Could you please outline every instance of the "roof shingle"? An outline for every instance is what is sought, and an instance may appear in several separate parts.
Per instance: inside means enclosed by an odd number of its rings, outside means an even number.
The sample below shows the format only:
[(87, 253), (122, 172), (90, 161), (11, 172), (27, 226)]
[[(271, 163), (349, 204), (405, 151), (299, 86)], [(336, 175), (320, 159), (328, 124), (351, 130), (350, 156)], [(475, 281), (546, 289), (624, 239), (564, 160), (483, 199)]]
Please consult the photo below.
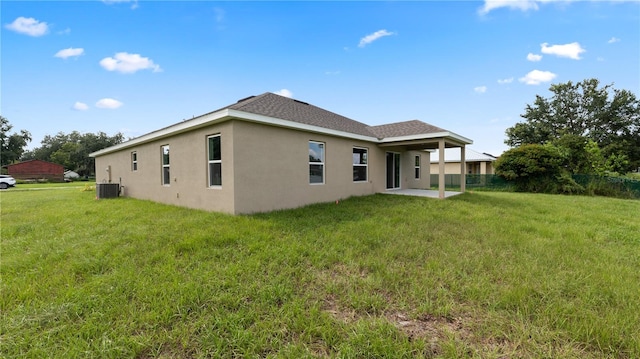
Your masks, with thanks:
[[(365, 124), (309, 104), (301, 101), (271, 93), (264, 93), (257, 96), (252, 96), (242, 99), (235, 103), (211, 112), (163, 128), (123, 143), (89, 154), (93, 157), (102, 155), (155, 139), (167, 137), (179, 132), (187, 131), (192, 128), (205, 126), (212, 121), (228, 119), (222, 111), (233, 110), (282, 120), (350, 134), (364, 136), (381, 141), (387, 138), (422, 135), (429, 137), (434, 134), (442, 133), (444, 135), (459, 137), (463, 143), (473, 143), (467, 139), (438, 127), (416, 120), (388, 124), (377, 126), (370, 126)], [(243, 115), (237, 114), (241, 120)], [(218, 118), (216, 114), (224, 116)]]
[(370, 126), (369, 130), (375, 134), (379, 138), (399, 137), (420, 134), (426, 134), (446, 132), (446, 130), (423, 122), (418, 120), (410, 120), (412, 121), (399, 122), (376, 126)]
[(447, 132), (449, 131), (418, 120), (399, 122), (376, 126), (370, 126), (365, 124), (309, 104), (308, 103), (271, 93), (266, 93), (259, 95), (245, 98), (230, 106), (223, 108), (237, 110), (314, 126), (382, 139), (384, 138)]
[(264, 94), (242, 100), (226, 108), (290, 121), (335, 130), (372, 137), (376, 137), (368, 128), (369, 126), (365, 124), (334, 113), (298, 100), (291, 99), (286, 97), (271, 93), (264, 93)]

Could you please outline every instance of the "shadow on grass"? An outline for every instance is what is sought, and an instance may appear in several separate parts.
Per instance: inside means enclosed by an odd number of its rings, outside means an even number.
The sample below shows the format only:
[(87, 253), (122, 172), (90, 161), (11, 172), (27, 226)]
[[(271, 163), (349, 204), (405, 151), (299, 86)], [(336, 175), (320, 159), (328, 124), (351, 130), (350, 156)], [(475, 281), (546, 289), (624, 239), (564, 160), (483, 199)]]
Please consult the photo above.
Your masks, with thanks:
[(406, 214), (409, 215), (412, 210), (423, 210), (438, 201), (419, 197), (399, 196), (393, 196), (377, 194), (366, 196), (352, 197), (336, 202), (313, 204), (296, 209), (284, 210), (248, 215), (247, 217), (263, 221), (268, 221), (282, 227), (303, 231), (313, 230), (329, 226), (333, 227), (371, 220), (373, 218), (388, 217)]

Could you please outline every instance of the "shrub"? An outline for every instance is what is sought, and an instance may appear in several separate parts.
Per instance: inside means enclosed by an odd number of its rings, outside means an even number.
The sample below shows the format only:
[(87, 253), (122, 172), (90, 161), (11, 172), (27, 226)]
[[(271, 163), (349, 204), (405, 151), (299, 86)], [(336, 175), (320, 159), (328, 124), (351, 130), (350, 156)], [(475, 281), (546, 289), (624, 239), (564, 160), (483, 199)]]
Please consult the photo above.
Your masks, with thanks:
[(517, 191), (557, 193), (562, 192), (559, 188), (560, 184), (558, 180), (564, 173), (561, 166), (564, 160), (562, 155), (556, 147), (550, 145), (528, 144), (507, 151), (497, 160), (496, 167), (496, 174), (506, 179), (514, 182)]
[(557, 177), (557, 187), (558, 193), (567, 194), (584, 194), (586, 190), (583, 186), (577, 183), (567, 172)]

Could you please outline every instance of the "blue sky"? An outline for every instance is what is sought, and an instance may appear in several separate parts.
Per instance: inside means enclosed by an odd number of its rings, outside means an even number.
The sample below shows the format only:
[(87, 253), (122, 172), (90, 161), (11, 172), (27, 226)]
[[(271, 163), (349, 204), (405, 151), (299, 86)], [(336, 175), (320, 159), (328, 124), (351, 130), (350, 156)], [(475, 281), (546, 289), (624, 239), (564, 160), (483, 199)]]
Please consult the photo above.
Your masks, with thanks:
[(537, 94), (548, 98), (550, 84), (594, 78), (640, 95), (640, 1), (557, 1), (517, 0), (467, 1), (279, 2), (141, 1), (1, 1), (1, 114), (14, 125), (14, 130), (26, 129), (34, 136), (30, 148), (37, 147), (44, 136), (63, 131), (122, 133), (131, 138), (231, 104), (244, 97), (269, 92), (281, 93), (371, 125), (418, 119), (474, 139), (474, 150), (497, 155), (506, 150), (504, 130), (518, 122), (527, 104), (532, 104)]

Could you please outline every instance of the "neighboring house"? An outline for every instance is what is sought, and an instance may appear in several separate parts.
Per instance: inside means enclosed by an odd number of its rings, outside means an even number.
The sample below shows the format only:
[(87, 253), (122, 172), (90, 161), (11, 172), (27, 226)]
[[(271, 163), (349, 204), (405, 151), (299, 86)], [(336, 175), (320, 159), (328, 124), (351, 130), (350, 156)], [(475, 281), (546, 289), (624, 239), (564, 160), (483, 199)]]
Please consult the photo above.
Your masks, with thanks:
[[(477, 175), (494, 174), (494, 165), (497, 158), (489, 154), (477, 152), (469, 148), (466, 148), (465, 155), (465, 164), (466, 174)], [(444, 151), (445, 174), (461, 174), (461, 157), (459, 148), (449, 148)], [(430, 168), (432, 173), (437, 173), (439, 164), (438, 160), (439, 156), (438, 149), (431, 155), (431, 166)]]
[[(122, 193), (127, 196), (194, 208), (237, 214), (260, 212), (296, 207), (319, 202), (330, 202), (349, 197), (406, 188), (428, 189), (430, 185), (428, 149), (465, 146), (473, 142), (460, 135), (416, 120), (377, 126), (369, 126), (304, 102), (270, 93), (248, 97), (222, 109), (193, 118), (91, 154), (96, 160), (96, 183), (120, 183), (124, 188)], [(440, 189), (440, 197), (444, 199), (444, 185)]]
[(36, 180), (45, 179), (51, 181), (64, 182), (64, 168), (62, 165), (45, 161), (34, 159), (12, 164), (6, 166), (9, 174), (16, 179), (27, 180)]

